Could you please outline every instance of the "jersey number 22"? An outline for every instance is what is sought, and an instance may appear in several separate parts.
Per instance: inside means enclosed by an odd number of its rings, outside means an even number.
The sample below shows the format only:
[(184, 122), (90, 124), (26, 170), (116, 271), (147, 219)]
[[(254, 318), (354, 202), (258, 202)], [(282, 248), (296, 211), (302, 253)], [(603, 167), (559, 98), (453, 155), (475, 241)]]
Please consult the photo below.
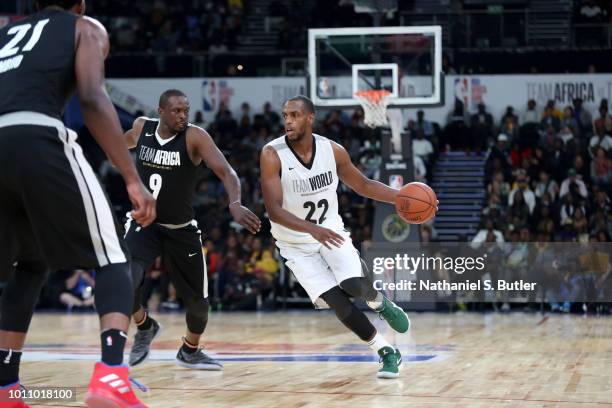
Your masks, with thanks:
[[(306, 216), (305, 220), (317, 224), (322, 224), (326, 220), (325, 216), (329, 206), (327, 199), (321, 199), (316, 205), (314, 202), (310, 201), (305, 202), (303, 205), (304, 208), (310, 210)], [(312, 218), (317, 208), (323, 208), (322, 212), (318, 220)]]

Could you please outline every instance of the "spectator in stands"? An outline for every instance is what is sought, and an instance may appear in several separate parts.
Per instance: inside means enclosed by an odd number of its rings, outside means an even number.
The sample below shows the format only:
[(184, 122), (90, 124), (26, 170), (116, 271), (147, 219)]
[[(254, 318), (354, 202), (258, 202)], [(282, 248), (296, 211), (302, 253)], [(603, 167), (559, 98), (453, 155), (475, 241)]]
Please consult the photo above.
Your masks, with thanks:
[(467, 114), (463, 102), (459, 100), (456, 100), (453, 110), (447, 115), (447, 124), (444, 130), (443, 139), (441, 145), (444, 149), (461, 149), (470, 146), (469, 139), (470, 133), (467, 127)]
[[(556, 140), (558, 137), (553, 125), (548, 125), (544, 131), (540, 134), (538, 146), (544, 150), (549, 152), (555, 149)], [(563, 143), (560, 145), (563, 146)]]
[(508, 210), (508, 220), (509, 228), (511, 225), (510, 231), (521, 227), (527, 224), (530, 214), (530, 208), (526, 203), (524, 199), (523, 192), (521, 189), (517, 189), (512, 197), (512, 202)]
[(417, 117), (416, 126), (417, 128), (422, 130), (424, 135), (427, 139), (431, 139), (434, 135), (435, 131), (433, 124), (433, 123), (425, 119), (425, 115), (423, 110), (419, 110), (418, 112), (417, 110)]
[(565, 226), (570, 225), (571, 227), (572, 220), (576, 209), (580, 208), (583, 213), (586, 212), (584, 208), (575, 202), (573, 194), (567, 194), (561, 197), (563, 202), (560, 209), (560, 222), (561, 226)]
[(572, 216), (572, 221), (571, 223), (573, 230), (577, 235), (580, 242), (585, 242), (585, 239), (588, 243), (588, 221), (582, 209), (583, 208), (577, 208)]
[(553, 150), (547, 154), (548, 158), (547, 159), (546, 166), (549, 170), (551, 174), (552, 178), (558, 181), (562, 180), (566, 173), (567, 165), (569, 161), (568, 156), (564, 149), (563, 143), (561, 139), (555, 138), (553, 145)]
[(564, 145), (566, 145), (574, 138), (574, 134), (569, 126), (563, 126), (557, 136), (558, 137), (563, 141)]
[(523, 114), (521, 122), (524, 125), (532, 124), (537, 125), (540, 123), (540, 117), (536, 109), (536, 101), (532, 99), (528, 101), (526, 110)]
[(500, 129), (501, 133), (507, 135), (510, 140), (514, 140), (518, 137), (519, 131), (518, 117), (514, 113), (513, 106), (508, 106), (505, 112), (500, 121)]
[(595, 148), (595, 156), (592, 161), (591, 166), (591, 177), (594, 183), (603, 186), (609, 186), (610, 183), (612, 183), (612, 162), (606, 155), (606, 153), (603, 148), (599, 146)]
[(577, 177), (582, 180), (586, 185), (590, 184), (591, 179), (591, 175), (590, 168), (586, 166), (582, 154), (576, 154), (572, 163), (573, 167), (576, 171)]
[(559, 187), (555, 180), (551, 179), (549, 174), (545, 171), (541, 171), (539, 175), (539, 180), (536, 182), (534, 192), (536, 198), (539, 199), (547, 192), (554, 201), (559, 191)]
[(491, 170), (493, 160), (498, 159), (506, 171), (509, 170), (509, 166), (511, 165), (509, 153), (510, 153), (508, 146), (508, 136), (503, 133), (498, 135), (497, 139), (497, 143), (490, 149), (485, 166), (486, 169)]
[(473, 139), (471, 147), (478, 151), (480, 151), (487, 143), (489, 139), (493, 137), (494, 123), (492, 115), (486, 111), (486, 107), (484, 103), (480, 102), (477, 107), (477, 113), (471, 116), (471, 127)]
[(576, 98), (573, 100), (574, 112), (574, 116), (577, 122), (580, 129), (580, 134), (587, 134), (591, 132), (592, 121), (592, 117), (589, 111), (583, 108), (583, 102), (582, 98)]
[(612, 137), (606, 133), (605, 127), (596, 127), (596, 134), (591, 137), (589, 144), (589, 151), (592, 158), (595, 152), (595, 148), (599, 147), (603, 148), (606, 153), (610, 152), (612, 148)]
[(566, 106), (563, 111), (563, 116), (561, 119), (561, 127), (569, 127), (573, 132), (577, 132), (579, 130), (579, 126), (577, 121), (575, 117), (574, 116), (574, 111), (572, 107), (570, 106)]
[(493, 234), (495, 238), (495, 242), (500, 243), (504, 243), (505, 241), (502, 232), (499, 230), (494, 228), (494, 225), (491, 219), (486, 218), (484, 223), (484, 227), (478, 231), (472, 240), (471, 243), (472, 248), (478, 248), (482, 243), (486, 241), (488, 234)]
[(489, 198), (488, 205), (483, 209), (482, 213), (485, 217), (493, 222), (493, 225), (499, 228), (505, 228), (505, 222), (506, 214), (502, 206), (502, 202), (498, 195), (493, 194)]
[(493, 178), (487, 187), (487, 191), (489, 195), (498, 195), (502, 201), (502, 203), (506, 203), (511, 190), (510, 184), (505, 181), (504, 173), (501, 171), (497, 171), (493, 174)]
[(331, 110), (326, 116), (324, 121), (326, 136), (335, 141), (339, 141), (342, 133), (343, 128), (343, 124), (341, 120), (341, 114), (342, 114), (340, 110)]
[(547, 237), (549, 237), (553, 235), (555, 231), (555, 220), (554, 220), (549, 205), (540, 205), (534, 213), (536, 216), (532, 218), (534, 222), (535, 229), (538, 233), (543, 234)]
[(412, 141), (412, 148), (413, 154), (421, 158), (426, 164), (430, 162), (431, 156), (434, 152), (432, 143), (424, 137), (424, 131), (419, 128), (416, 131), (416, 137)]
[(257, 307), (257, 296), (259, 293), (259, 283), (257, 279), (254, 275), (245, 273), (244, 261), (238, 258), (234, 252), (229, 252), (224, 261), (222, 272), (224, 286), (222, 292), (222, 305), (225, 310), (255, 310)]
[(603, 99), (598, 110), (599, 114), (598, 118), (594, 120), (593, 125), (596, 132), (598, 128), (604, 128), (606, 133), (610, 133), (612, 129), (612, 116), (608, 112), (607, 100)]
[(414, 173), (415, 181), (423, 182), (427, 183), (427, 171), (425, 163), (421, 157), (416, 155), (413, 155), (413, 161)]
[(58, 271), (53, 274), (50, 281), (51, 291), (55, 297), (55, 301), (65, 306), (70, 310), (74, 308), (91, 308), (94, 304), (94, 289), (95, 285), (94, 274), (90, 271), (80, 269), (75, 270), (70, 270)]
[(204, 117), (202, 111), (198, 110), (199, 111), (196, 111), (193, 123), (196, 127), (197, 126), (204, 128), (205, 126), (205, 122)]
[(533, 213), (536, 203), (536, 198), (534, 193), (529, 187), (528, 181), (525, 175), (522, 177), (517, 179), (515, 186), (511, 191), (508, 198), (508, 203), (511, 207), (513, 205), (518, 194), (520, 193), (521, 199), (526, 203), (529, 210), (529, 214)]
[(243, 102), (241, 105), (241, 119), (248, 119), (250, 125), (251, 121), (251, 108), (249, 103), (247, 102)]
[(266, 102), (263, 107), (263, 111), (262, 116), (265, 123), (269, 132), (274, 133), (278, 132), (280, 122), (280, 118), (279, 114), (274, 111), (270, 102)]
[(577, 173), (575, 168), (570, 168), (567, 173), (567, 178), (561, 183), (559, 195), (562, 199), (575, 188), (578, 194), (584, 198), (588, 198), (588, 192), (585, 184), (582, 180), (577, 177)]
[(562, 115), (560, 111), (555, 108), (554, 100), (549, 100), (542, 115), (542, 118), (540, 122), (540, 128), (543, 130), (547, 128), (548, 126), (552, 125), (557, 133), (561, 127), (560, 126)]

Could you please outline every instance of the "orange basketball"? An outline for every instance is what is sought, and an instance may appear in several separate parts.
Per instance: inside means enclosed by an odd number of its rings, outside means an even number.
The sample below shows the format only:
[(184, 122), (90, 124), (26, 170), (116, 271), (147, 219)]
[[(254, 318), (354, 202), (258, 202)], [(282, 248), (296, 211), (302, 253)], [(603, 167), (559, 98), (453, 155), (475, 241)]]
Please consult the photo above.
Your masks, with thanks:
[(422, 224), (435, 216), (437, 205), (437, 199), (433, 190), (426, 184), (418, 182), (412, 182), (402, 187), (395, 200), (395, 204), (396, 210), (399, 216), (408, 223), (413, 224)]

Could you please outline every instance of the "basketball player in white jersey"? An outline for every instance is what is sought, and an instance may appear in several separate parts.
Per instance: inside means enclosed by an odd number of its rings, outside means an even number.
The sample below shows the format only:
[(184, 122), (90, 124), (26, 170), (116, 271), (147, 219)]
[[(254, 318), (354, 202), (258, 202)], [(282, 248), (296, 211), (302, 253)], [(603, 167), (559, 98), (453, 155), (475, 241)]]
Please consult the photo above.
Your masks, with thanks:
[(359, 253), (352, 244), (348, 233), (338, 212), (337, 188), (339, 179), (360, 195), (382, 202), (393, 203), (398, 191), (379, 182), (366, 178), (352, 163), (347, 151), (340, 145), (322, 136), (311, 133), (314, 120), (314, 106), (311, 100), (303, 96), (297, 96), (285, 102), (283, 112), (286, 134), (268, 143), (263, 149), (260, 160), (262, 189), (265, 205), (271, 221), (271, 230), (281, 254), (286, 260), (286, 264), (306, 291), (314, 304), (327, 303), (335, 312), (339, 320), (372, 348), (380, 357), (382, 365), (378, 373), (379, 378), (398, 378), (401, 353), (380, 335), (364, 313), (355, 307), (348, 296), (364, 299), (370, 308), (378, 312), (396, 332), (405, 333), (409, 327), (409, 320), (403, 310), (374, 289), (370, 281), (363, 276)]

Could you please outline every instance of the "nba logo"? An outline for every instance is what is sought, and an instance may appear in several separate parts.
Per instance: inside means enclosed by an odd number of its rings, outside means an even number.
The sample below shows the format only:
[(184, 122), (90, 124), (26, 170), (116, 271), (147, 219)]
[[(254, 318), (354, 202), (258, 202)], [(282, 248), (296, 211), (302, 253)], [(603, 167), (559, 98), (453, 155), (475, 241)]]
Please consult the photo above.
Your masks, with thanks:
[(329, 82), (327, 78), (323, 78), (319, 81), (318, 85), (318, 89), (319, 97), (322, 98), (328, 98), (332, 96), (331, 93), (331, 87)]
[(389, 181), (389, 185), (391, 188), (400, 189), (403, 185), (403, 176), (401, 175), (390, 175)]

